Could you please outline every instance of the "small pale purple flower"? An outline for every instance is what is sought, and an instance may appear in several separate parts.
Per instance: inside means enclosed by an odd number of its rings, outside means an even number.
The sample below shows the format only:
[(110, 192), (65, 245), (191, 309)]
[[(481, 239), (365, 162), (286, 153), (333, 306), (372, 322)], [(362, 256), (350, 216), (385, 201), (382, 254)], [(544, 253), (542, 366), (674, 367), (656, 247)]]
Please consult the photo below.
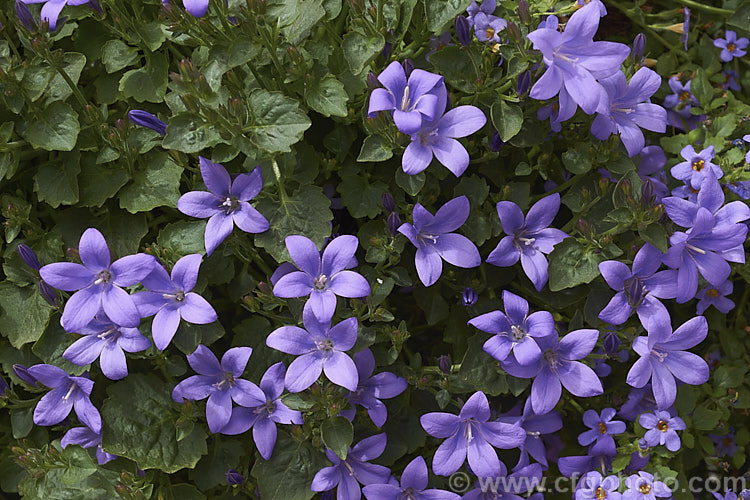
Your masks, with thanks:
[(155, 346), (160, 350), (164, 350), (169, 344), (177, 331), (181, 319), (194, 324), (208, 324), (217, 320), (216, 312), (210, 304), (202, 297), (192, 291), (196, 284), (202, 258), (202, 254), (190, 254), (179, 259), (173, 267), (171, 277), (163, 267), (157, 265), (152, 272), (141, 282), (149, 291), (139, 292), (132, 296), (142, 317), (147, 317), (155, 315), (152, 325), (152, 334)]
[(719, 435), (717, 434), (708, 434), (709, 438), (712, 440), (715, 446), (715, 454), (718, 456), (722, 456), (733, 457), (738, 450), (738, 446), (736, 442), (734, 428), (730, 427), (727, 433)]
[(521, 453), (518, 464), (513, 469), (529, 465), (529, 456), (538, 462), (546, 469), (548, 466), (546, 448), (541, 436), (555, 433), (563, 427), (563, 422), (560, 414), (554, 411), (541, 415), (534, 414), (530, 397), (524, 402), (523, 411), (519, 416), (520, 407), (516, 406), (513, 410), (500, 416), (497, 421), (512, 424), (520, 425), (526, 433), (526, 438), (520, 449)]
[(668, 450), (674, 452), (680, 448), (681, 442), (676, 430), (686, 430), (686, 425), (682, 419), (678, 417), (672, 417), (668, 411), (656, 411), (653, 413), (645, 413), (640, 416), (639, 421), (640, 425), (647, 430), (644, 437), (648, 445), (652, 447), (659, 445), (665, 445)]
[(417, 249), (415, 257), (415, 264), (419, 278), (425, 286), (431, 286), (438, 280), (442, 273), (442, 260), (458, 267), (465, 268), (477, 267), (482, 262), (477, 248), (467, 237), (453, 232), (464, 224), (469, 215), (470, 209), (470, 204), (467, 196), (460, 196), (447, 202), (433, 215), (419, 203), (415, 204), (413, 211), (413, 224), (405, 223), (399, 227), (399, 232), (405, 235)]
[(690, 183), (691, 187), (699, 190), (706, 175), (710, 172), (718, 179), (723, 176), (723, 171), (719, 166), (711, 162), (714, 157), (715, 152), (713, 146), (703, 149), (699, 154), (695, 151), (692, 145), (687, 145), (682, 149), (680, 154), (686, 161), (679, 163), (671, 168), (671, 174), (676, 179), (685, 181)]
[(735, 307), (735, 302), (725, 296), (733, 293), (733, 284), (731, 280), (728, 280), (719, 286), (715, 287), (709, 284), (699, 291), (696, 297), (699, 301), (697, 305), (697, 314), (702, 315), (708, 307), (713, 306), (719, 311), (725, 314)]
[(346, 319), (331, 327), (331, 321), (320, 322), (312, 311), (308, 301), (303, 311), (303, 322), (305, 329), (295, 326), (283, 326), (270, 333), (265, 341), (268, 346), (285, 353), (298, 356), (290, 365), (285, 375), (285, 386), (291, 392), (300, 392), (311, 386), (323, 372), (330, 381), (353, 392), (357, 390), (359, 377), (355, 363), (345, 352), (353, 347), (357, 338), (358, 322), (356, 317)]
[(365, 486), (362, 490), (367, 500), (457, 500), (461, 498), (458, 494), (438, 489), (427, 489), (429, 479), (427, 466), (423, 457), (419, 456), (407, 465), (402, 474), (400, 482), (395, 484), (373, 483)]
[(274, 285), (273, 292), (276, 297), (289, 298), (309, 296), (307, 304), (319, 322), (330, 322), (336, 308), (336, 297), (359, 298), (370, 294), (370, 286), (366, 279), (356, 272), (348, 270), (356, 265), (355, 253), (358, 246), (357, 236), (345, 235), (336, 237), (327, 244), (322, 255), (313, 241), (304, 236), (293, 235), (287, 237), (285, 242), (292, 260), (299, 270), (289, 272), (278, 278)]
[(79, 254), (83, 264), (65, 262), (49, 264), (39, 270), (42, 279), (56, 288), (67, 291), (76, 291), (67, 302), (60, 322), (66, 331), (75, 332), (85, 327), (101, 309), (116, 324), (127, 327), (136, 327), (140, 321), (140, 316), (132, 297), (122, 287), (129, 287), (144, 279), (153, 269), (156, 262), (153, 256), (141, 253), (124, 257), (111, 264), (110, 251), (102, 234), (94, 228), (89, 228), (82, 235), (79, 244)]
[(725, 62), (729, 62), (736, 57), (741, 57), (746, 54), (746, 50), (750, 42), (746, 37), (737, 38), (736, 32), (731, 30), (726, 30), (724, 39), (720, 38), (713, 41), (714, 46), (721, 49), (720, 59)]
[(507, 475), (506, 467), (498, 458), (494, 448), (509, 449), (520, 447), (526, 439), (526, 433), (519, 425), (488, 421), (490, 417), (489, 403), (484, 393), (479, 390), (467, 400), (458, 416), (452, 414), (435, 412), (422, 415), (420, 421), (427, 434), (439, 438), (448, 438), (438, 448), (433, 459), (433, 472), (438, 475), (449, 476), (458, 470), (467, 459), (472, 470), (478, 477), (492, 477)]
[(480, 42), (491, 44), (502, 43), (498, 34), (507, 27), (507, 22), (506, 20), (490, 14), (489, 15), (479, 11), (474, 17), (474, 25), (475, 35)]
[(531, 207), (525, 218), (519, 207), (515, 203), (508, 201), (502, 201), (497, 204), (497, 210), (505, 236), (487, 258), (487, 262), (496, 266), (505, 267), (513, 265), (520, 259), (523, 270), (532, 282), (537, 290), (541, 291), (548, 279), (548, 263), (544, 255), (553, 252), (554, 246), (569, 236), (559, 229), (549, 228), (560, 207), (560, 195), (556, 193), (541, 199)]
[(625, 432), (626, 426), (624, 422), (612, 419), (617, 411), (613, 408), (604, 408), (599, 416), (595, 410), (586, 410), (583, 415), (583, 422), (590, 430), (581, 433), (578, 437), (578, 442), (583, 446), (594, 444), (594, 446), (603, 446), (610, 448), (614, 446), (614, 440), (612, 436)]
[(44, 395), (37, 404), (33, 416), (33, 422), (38, 425), (47, 426), (62, 422), (73, 409), (80, 421), (96, 433), (101, 433), (102, 424), (99, 412), (90, 401), (90, 395), (95, 383), (86, 376), (72, 376), (56, 366), (47, 364), (39, 364), (28, 368), (28, 373), (39, 382), (53, 390)]
[(623, 496), (617, 491), (620, 484), (619, 479), (615, 476), (610, 476), (604, 477), (597, 471), (592, 471), (586, 473), (581, 479), (575, 492), (575, 500), (620, 500)]
[(470, 24), (473, 26), (475, 22), (475, 18), (479, 13), (483, 14), (487, 16), (493, 15), (496, 9), (496, 0), (483, 0), (481, 4), (477, 4), (476, 0), (472, 0), (469, 6), (466, 11), (468, 15), (467, 18)]
[(130, 121), (137, 125), (151, 129), (163, 136), (166, 135), (167, 123), (159, 119), (154, 115), (143, 110), (134, 109), (128, 112), (128, 117)]
[(86, 427), (74, 427), (67, 431), (61, 440), (60, 445), (64, 450), (69, 444), (78, 445), (85, 449), (96, 447), (97, 464), (102, 465), (118, 457), (107, 452), (102, 448), (101, 441), (102, 439), (101, 432), (97, 433)]
[(661, 481), (655, 481), (653, 474), (641, 471), (636, 474), (629, 476), (625, 481), (628, 488), (622, 495), (622, 500), (654, 500), (658, 497), (672, 497), (672, 492), (666, 484)]

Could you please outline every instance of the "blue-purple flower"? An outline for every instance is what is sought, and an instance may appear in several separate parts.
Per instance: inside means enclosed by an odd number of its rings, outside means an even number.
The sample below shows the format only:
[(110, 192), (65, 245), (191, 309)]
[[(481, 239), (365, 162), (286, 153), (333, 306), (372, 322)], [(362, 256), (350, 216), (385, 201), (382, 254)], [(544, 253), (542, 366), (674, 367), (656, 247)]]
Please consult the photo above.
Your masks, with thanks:
[(661, 481), (655, 480), (653, 474), (641, 471), (628, 477), (625, 482), (628, 489), (622, 495), (622, 500), (655, 500), (656, 497), (672, 497), (672, 492), (666, 484)]
[(134, 109), (128, 112), (128, 117), (130, 121), (137, 125), (151, 129), (163, 136), (166, 135), (167, 123), (159, 119), (153, 114), (143, 110)]
[(429, 479), (427, 466), (423, 457), (418, 456), (405, 467), (399, 483), (372, 483), (364, 487), (362, 491), (368, 500), (457, 500), (461, 498), (458, 494), (438, 489), (427, 489)]
[(625, 432), (626, 426), (624, 422), (616, 420), (612, 420), (616, 412), (615, 408), (604, 408), (599, 416), (595, 410), (586, 410), (583, 415), (583, 422), (590, 430), (581, 433), (578, 437), (578, 442), (583, 446), (587, 446), (591, 445), (609, 448), (614, 447), (614, 440), (612, 436)]
[(107, 452), (102, 448), (101, 441), (102, 439), (101, 432), (95, 432), (87, 427), (75, 427), (69, 429), (62, 438), (60, 442), (61, 447), (64, 449), (69, 445), (78, 445), (85, 449), (96, 447), (97, 464), (102, 465), (118, 457)]
[(686, 425), (682, 419), (678, 417), (672, 417), (668, 411), (656, 411), (653, 413), (644, 413), (639, 418), (639, 423), (646, 431), (644, 438), (650, 447), (658, 445), (665, 445), (668, 450), (674, 452), (680, 448), (681, 442), (676, 430), (686, 430)]
[(671, 168), (671, 173), (674, 178), (689, 183), (692, 188), (696, 189), (700, 189), (702, 183), (709, 171), (717, 180), (723, 176), (723, 171), (719, 166), (711, 162), (715, 153), (713, 145), (704, 149), (697, 153), (692, 145), (687, 145), (679, 152), (685, 161), (679, 163)]
[(526, 433), (526, 439), (520, 447), (520, 457), (515, 469), (529, 465), (529, 456), (538, 462), (546, 469), (548, 465), (545, 446), (541, 436), (555, 433), (563, 427), (563, 422), (560, 414), (554, 411), (540, 415), (535, 414), (532, 408), (531, 397), (525, 401), (521, 415), (519, 405), (506, 414), (501, 415), (497, 421), (521, 426)]
[(592, 471), (586, 473), (581, 479), (575, 492), (575, 500), (620, 500), (623, 496), (617, 491), (620, 484), (619, 479), (615, 476), (610, 476), (604, 477), (597, 471)]
[(725, 296), (733, 293), (733, 285), (732, 281), (728, 280), (717, 287), (711, 285), (707, 285), (698, 292), (696, 296), (698, 300), (697, 309), (696, 313), (700, 315), (704, 313), (708, 307), (712, 306), (722, 313), (726, 314), (735, 307), (735, 302)]
[(39, 382), (52, 389), (40, 399), (34, 410), (33, 419), (34, 424), (46, 426), (53, 425), (61, 422), (74, 410), (80, 421), (95, 433), (101, 433), (102, 425), (99, 412), (90, 401), (90, 396), (95, 383), (86, 376), (72, 376), (56, 366), (48, 364), (39, 364), (28, 368), (28, 373)]
[(44, 3), (44, 4), (41, 10), (41, 19), (49, 23), (49, 28), (52, 32), (56, 29), (59, 16), (61, 11), (66, 5), (77, 6), (84, 5), (90, 3), (90, 0), (16, 0), (25, 4)]
[(722, 49), (720, 55), (720, 59), (725, 62), (729, 62), (736, 57), (741, 57), (746, 54), (746, 50), (750, 42), (746, 37), (737, 38), (736, 32), (731, 30), (726, 30), (724, 39), (720, 38), (716, 39), (713, 43), (715, 47)]

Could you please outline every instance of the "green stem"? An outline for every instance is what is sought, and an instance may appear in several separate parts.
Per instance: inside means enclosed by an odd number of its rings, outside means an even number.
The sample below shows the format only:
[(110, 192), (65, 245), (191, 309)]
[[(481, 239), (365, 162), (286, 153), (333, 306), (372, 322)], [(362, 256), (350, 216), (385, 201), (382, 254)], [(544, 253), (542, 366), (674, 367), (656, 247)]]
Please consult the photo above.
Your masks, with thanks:
[(714, 14), (728, 16), (734, 14), (735, 11), (711, 6), (691, 0), (676, 0), (680, 3), (686, 6), (693, 8), (697, 10), (702, 10)]
[(65, 81), (70, 88), (79, 103), (84, 110), (88, 106), (88, 102), (76, 84), (72, 80), (63, 67), (56, 62), (51, 54), (50, 54), (45, 47), (43, 57), (60, 75)]

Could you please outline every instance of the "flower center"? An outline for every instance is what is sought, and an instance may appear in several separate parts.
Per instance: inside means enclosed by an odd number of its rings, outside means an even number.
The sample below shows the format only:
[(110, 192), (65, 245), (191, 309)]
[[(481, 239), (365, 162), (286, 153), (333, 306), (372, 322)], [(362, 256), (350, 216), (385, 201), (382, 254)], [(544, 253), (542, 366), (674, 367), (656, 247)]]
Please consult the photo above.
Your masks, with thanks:
[(736, 47), (737, 46), (733, 43), (729, 43), (726, 48), (730, 53), (735, 51)]
[(690, 92), (684, 90), (679, 93), (679, 100), (683, 102), (690, 100), (691, 96)]
[(519, 241), (523, 243), (523, 245), (528, 247), (529, 246), (533, 245), (535, 242), (535, 238), (529, 238), (519, 237), (518, 240)]
[(226, 197), (226, 199), (222, 202), (221, 206), (227, 215), (230, 214), (238, 209), (240, 204), (238, 199), (235, 197)]
[(552, 370), (555, 370), (560, 363), (558, 362), (557, 357), (554, 351), (552, 350), (546, 350), (543, 355), (546, 361)]
[(493, 38), (495, 34), (495, 32), (493, 28), (491, 27), (487, 27), (486, 30), (486, 36), (488, 40)]
[(108, 270), (102, 270), (97, 274), (97, 278), (94, 283), (98, 285), (103, 283), (106, 284), (110, 282), (112, 278), (111, 272)]
[(638, 276), (634, 276), (624, 281), (624, 288), (628, 301), (628, 303), (631, 307), (636, 308), (642, 303), (644, 295), (645, 289), (639, 277)]
[(512, 324), (511, 329), (511, 333), (513, 337), (514, 340), (519, 341), (524, 339), (526, 335), (526, 332), (520, 327)]
[(694, 246), (690, 244), (685, 244), (686, 248), (693, 251), (701, 254), (704, 255), (706, 254), (706, 251), (700, 248)]
[(598, 487), (595, 491), (595, 498), (598, 500), (602, 500), (606, 498), (607, 496), (607, 492), (602, 487)]
[(729, 446), (733, 444), (733, 442), (732, 438), (728, 437), (727, 437), (722, 440), (723, 445), (728, 447)]
[(71, 396), (75, 389), (76, 388), (76, 384), (74, 383), (72, 381), (68, 391), (65, 396), (62, 397), (63, 401), (67, 402), (70, 396)]
[(692, 162), (692, 169), (699, 172), (700, 171), (704, 168), (705, 164), (704, 160), (700, 159)]
[(652, 349), (650, 354), (651, 354), (657, 357), (658, 361), (663, 363), (666, 358), (668, 354), (669, 353), (663, 352), (665, 353), (660, 352), (655, 349)]
[[(113, 333), (117, 332), (117, 327), (113, 326), (108, 329), (96, 335), (99, 339), (103, 340), (107, 340), (111, 341), (115, 339), (117, 336), (112, 336)], [(111, 335), (112, 337), (108, 339)]]
[(404, 91), (401, 102), (400, 110), (403, 111), (408, 111), (410, 106), (409, 97), (410, 90), (408, 85), (404, 87)]
[(647, 483), (642, 483), (639, 487), (639, 491), (643, 494), (649, 494), (651, 490), (651, 485)]
[(222, 380), (213, 385), (218, 389), (224, 391), (234, 386), (235, 384), (234, 374), (228, 371), (223, 373)]
[(322, 274), (315, 279), (313, 284), (314, 288), (318, 290), (322, 290), (326, 289), (327, 285), (328, 278), (326, 275)]
[(275, 401), (267, 400), (265, 404), (256, 408), (253, 412), (255, 415), (265, 412), (267, 417), (270, 417), (275, 410)]
[(713, 288), (706, 291), (706, 295), (709, 297), (714, 298), (718, 297), (720, 295), (718, 290)]
[(663, 432), (667, 432), (665, 431), (669, 430), (669, 425), (667, 421), (661, 420), (657, 423), (656, 427), (659, 431)]
[(400, 494), (399, 500), (416, 500), (417, 498), (416, 494), (413, 488), (409, 487), (409, 488), (405, 489), (401, 495)]
[(601, 422), (598, 425), (598, 429), (601, 434), (606, 434), (607, 432), (607, 427), (605, 423)]
[(173, 299), (177, 301), (177, 302), (181, 302), (185, 300), (185, 292), (181, 290), (177, 290), (175, 293), (171, 294), (163, 294), (163, 298), (168, 299)]
[(333, 351), (334, 346), (333, 342), (329, 339), (325, 339), (316, 343), (319, 350), (326, 352), (330, 352)]
[(417, 236), (418, 241), (419, 241), (423, 244), (436, 244), (439, 235), (435, 234), (423, 233), (419, 233)]

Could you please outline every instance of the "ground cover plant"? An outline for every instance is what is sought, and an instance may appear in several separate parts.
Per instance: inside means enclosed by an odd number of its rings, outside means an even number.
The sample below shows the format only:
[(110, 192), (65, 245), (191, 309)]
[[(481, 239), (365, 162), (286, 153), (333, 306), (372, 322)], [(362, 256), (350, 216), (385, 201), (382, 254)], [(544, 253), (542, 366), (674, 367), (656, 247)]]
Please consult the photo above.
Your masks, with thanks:
[(750, 392), (750, 270), (744, 265), (750, 192), (750, 2), (738, 0), (565, 0), (1, 0), (0, 13), (0, 195), (3, 231), (0, 283), (0, 487), (2, 498), (61, 499), (486, 499), (747, 499)]

